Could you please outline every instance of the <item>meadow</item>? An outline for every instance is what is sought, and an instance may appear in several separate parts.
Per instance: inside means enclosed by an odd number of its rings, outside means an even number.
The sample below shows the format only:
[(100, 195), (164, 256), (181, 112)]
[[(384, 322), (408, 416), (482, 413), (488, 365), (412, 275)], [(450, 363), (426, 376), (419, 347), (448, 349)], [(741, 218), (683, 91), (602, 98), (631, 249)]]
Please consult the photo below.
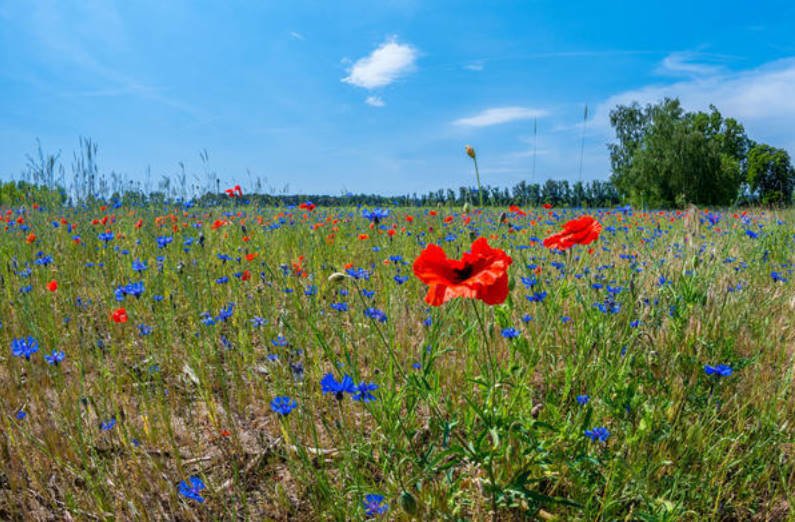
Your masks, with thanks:
[[(226, 207), (93, 205), (74, 208), (47, 208), (29, 202), (3, 209), (4, 230), (0, 235), (0, 387), (0, 520), (551, 520), (570, 521), (792, 520), (795, 485), (795, 404), (793, 389), (795, 342), (795, 212), (764, 209), (657, 211), (614, 209), (398, 207), (388, 209), (299, 206), (260, 209), (231, 197)], [(434, 242), (452, 259), (460, 259), (480, 237), (509, 257), (507, 296), (454, 297), (436, 307), (425, 300), (428, 287), (415, 273), (415, 260)], [(541, 242), (576, 217), (588, 214), (602, 224), (598, 240), (562, 250), (545, 247)], [(455, 265), (453, 272), (467, 278), (470, 269)]]

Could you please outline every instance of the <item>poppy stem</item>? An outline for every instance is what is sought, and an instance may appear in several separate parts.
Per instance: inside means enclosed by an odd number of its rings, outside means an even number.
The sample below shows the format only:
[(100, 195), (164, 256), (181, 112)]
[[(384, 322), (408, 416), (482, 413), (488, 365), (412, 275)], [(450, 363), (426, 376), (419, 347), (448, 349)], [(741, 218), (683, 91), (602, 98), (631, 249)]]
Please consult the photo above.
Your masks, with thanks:
[(476, 302), (474, 300), (470, 300), (473, 309), (485, 343), (489, 361), (489, 368), (491, 373), (492, 379), (496, 381), (496, 362), (488, 339), (488, 335), (486, 329)]
[(476, 157), (472, 157), (476, 174), (476, 179), (478, 187), (479, 202), (479, 206), (482, 210), (483, 206), (483, 192), (480, 178), (478, 165)]

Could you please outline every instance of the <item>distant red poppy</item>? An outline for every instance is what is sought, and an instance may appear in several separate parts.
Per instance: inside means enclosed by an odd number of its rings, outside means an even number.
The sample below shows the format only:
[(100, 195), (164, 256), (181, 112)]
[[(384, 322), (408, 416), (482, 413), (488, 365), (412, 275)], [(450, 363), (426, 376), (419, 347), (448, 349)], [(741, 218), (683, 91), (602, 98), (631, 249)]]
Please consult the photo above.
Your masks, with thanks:
[(53, 279), (49, 282), (46, 285), (47, 290), (51, 292), (55, 292), (57, 290), (58, 286), (58, 285), (57, 281)]
[(120, 308), (115, 310), (112, 314), (111, 318), (114, 322), (119, 323), (123, 323), (127, 322), (128, 318), (127, 313), (125, 308)]
[(543, 241), (544, 246), (548, 248), (556, 248), (560, 250), (566, 250), (576, 244), (585, 245), (597, 240), (602, 229), (601, 224), (591, 216), (585, 216), (566, 222), (563, 231), (550, 236)]
[(438, 306), (456, 297), (479, 299), (490, 305), (499, 304), (505, 301), (509, 292), (507, 269), (513, 260), (504, 251), (490, 247), (486, 238), (481, 237), (473, 242), (470, 252), (464, 253), (461, 260), (449, 259), (441, 247), (431, 244), (427, 246), (413, 264), (414, 273), (420, 280), (429, 286), (425, 301), (433, 306)]
[(300, 204), (299, 203), (299, 208), (312, 212), (316, 207), (315, 203), (309, 202), (304, 202)]
[(37, 237), (34, 233), (30, 233), (26, 238), (26, 242), (28, 243), (32, 243), (36, 241)]
[(552, 208), (553, 205), (549, 203), (545, 203), (541, 206), (543, 206), (543, 208), (548, 209)]
[(251, 272), (248, 270), (244, 270), (241, 274), (240, 279), (243, 281), (247, 281), (251, 279)]
[(242, 191), (240, 185), (236, 185), (232, 188), (226, 189), (224, 192), (230, 197), (232, 198), (241, 197), (243, 196)]

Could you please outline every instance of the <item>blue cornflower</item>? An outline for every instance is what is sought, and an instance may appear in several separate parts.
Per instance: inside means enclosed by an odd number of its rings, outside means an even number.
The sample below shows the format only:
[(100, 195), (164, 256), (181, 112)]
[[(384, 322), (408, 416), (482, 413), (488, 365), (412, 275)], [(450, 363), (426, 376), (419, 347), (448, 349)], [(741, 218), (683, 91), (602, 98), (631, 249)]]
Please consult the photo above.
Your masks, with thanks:
[(409, 277), (407, 276), (402, 276), (398, 274), (393, 277), (394, 281), (399, 285), (401, 285), (408, 281)]
[(718, 377), (724, 377), (729, 376), (733, 373), (733, 369), (729, 366), (724, 364), (719, 364), (715, 366), (707, 365), (704, 366), (704, 370), (707, 375), (715, 375)]
[(525, 323), (528, 323), (533, 320), (532, 316), (530, 314), (526, 314), (522, 317), (522, 321)]
[(173, 241), (173, 237), (169, 236), (160, 236), (156, 239), (158, 247), (159, 248), (164, 248)]
[(604, 427), (596, 427), (590, 430), (585, 430), (584, 434), (588, 437), (593, 441), (605, 442), (611, 433)]
[(283, 347), (288, 345), (289, 344), (287, 340), (284, 336), (280, 334), (275, 338), (271, 341), (272, 345), (276, 347)]
[(427, 327), (430, 327), (432, 324), (432, 318), (429, 316), (423, 320), (423, 325)]
[(34, 262), (35, 265), (43, 266), (47, 266), (53, 263), (53, 259), (52, 256), (42, 254), (41, 256), (37, 258)]
[(297, 402), (294, 400), (286, 396), (278, 396), (273, 398), (270, 404), (272, 411), (276, 412), (282, 416), (287, 416), (291, 411), (297, 407)]
[(251, 320), (252, 325), (255, 327), (261, 327), (267, 324), (267, 320), (259, 316), (254, 316)]
[(357, 280), (362, 279), (369, 281), (370, 276), (370, 272), (368, 270), (361, 268), (353, 267), (346, 269), (346, 274)]
[(16, 338), (12, 340), (11, 345), (13, 357), (24, 357), (29, 361), (32, 354), (38, 351), (39, 345), (38, 341), (31, 336), (26, 337), (28, 338)]
[(65, 356), (65, 352), (53, 349), (52, 353), (44, 356), (47, 363), (51, 365), (57, 365), (64, 360)]
[(226, 307), (221, 309), (218, 316), (216, 317), (216, 321), (225, 321), (232, 317), (234, 311), (235, 303), (228, 303)]
[(375, 291), (368, 290), (366, 289), (362, 289), (361, 292), (364, 297), (369, 298), (373, 298), (375, 294)]
[(376, 397), (370, 392), (378, 389), (378, 385), (371, 383), (366, 383), (362, 382), (356, 386), (356, 392), (353, 396), (352, 399), (356, 401), (369, 402), (376, 400)]
[(221, 277), (216, 279), (216, 284), (224, 284), (228, 283), (229, 279), (227, 276), (223, 276)]
[(146, 336), (151, 334), (153, 330), (152, 327), (151, 327), (143, 323), (138, 325), (138, 328), (140, 336)]
[(112, 429), (116, 424), (117, 421), (116, 421), (115, 417), (111, 417), (111, 418), (107, 420), (102, 422), (100, 425), (100, 430), (103, 431), (108, 431)]
[(576, 397), (576, 401), (582, 406), (586, 405), (589, 401), (590, 399), (589, 395), (585, 394), (581, 394), (583, 395), (579, 395)]
[(521, 281), (525, 288), (529, 289), (536, 285), (538, 281), (536, 277), (523, 277), (525, 276), (521, 277)]
[(132, 269), (137, 272), (142, 272), (148, 269), (147, 265), (139, 259), (136, 259), (132, 261)]
[(541, 302), (545, 299), (547, 295), (547, 291), (539, 291), (535, 292), (531, 295), (527, 295), (526, 297), (529, 302)]
[(770, 275), (774, 283), (775, 282), (787, 282), (788, 280), (789, 279), (785, 278), (779, 273), (775, 271), (772, 271)]
[(144, 285), (142, 281), (128, 284), (124, 286), (124, 293), (127, 295), (131, 295), (137, 298), (141, 296), (144, 290)]
[(316, 295), (318, 291), (318, 287), (314, 285), (309, 285), (304, 291), (304, 295), (308, 296), (312, 296)]
[(335, 310), (339, 312), (343, 312), (348, 311), (349, 308), (347, 303), (345, 302), (337, 302), (331, 304), (330, 307)]
[(376, 308), (371, 307), (364, 310), (364, 314), (368, 317), (379, 322), (383, 323), (387, 321), (387, 317), (384, 312)]
[(365, 496), (363, 503), (365, 510), (365, 514), (369, 519), (385, 513), (389, 507), (388, 503), (384, 503), (384, 496), (377, 494), (369, 494)]
[(114, 239), (114, 233), (112, 232), (103, 232), (98, 235), (98, 238), (102, 241), (106, 243)]
[(27, 417), (27, 413), (22, 409), (19, 409), (15, 415), (15, 417), (19, 420), (23, 420)]
[(501, 333), (504, 338), (509, 339), (513, 339), (519, 337), (520, 333), (520, 332), (513, 327), (509, 327), (502, 329)]
[(181, 481), (178, 486), (178, 492), (185, 497), (203, 504), (205, 499), (198, 493), (207, 487), (198, 476), (191, 476), (189, 479), (189, 483), (185, 481)]
[(330, 393), (334, 393), (337, 399), (338, 400), (342, 400), (344, 393), (352, 394), (357, 392), (357, 388), (353, 380), (349, 375), (345, 374), (342, 381), (337, 381), (332, 373), (328, 373), (320, 380), (321, 387), (323, 394)]
[(390, 212), (388, 209), (374, 208), (371, 210), (364, 208), (362, 211), (362, 216), (367, 219), (368, 219), (377, 223), (382, 219), (388, 217)]
[(749, 229), (746, 229), (745, 232), (748, 237), (752, 239), (757, 239), (759, 234)]

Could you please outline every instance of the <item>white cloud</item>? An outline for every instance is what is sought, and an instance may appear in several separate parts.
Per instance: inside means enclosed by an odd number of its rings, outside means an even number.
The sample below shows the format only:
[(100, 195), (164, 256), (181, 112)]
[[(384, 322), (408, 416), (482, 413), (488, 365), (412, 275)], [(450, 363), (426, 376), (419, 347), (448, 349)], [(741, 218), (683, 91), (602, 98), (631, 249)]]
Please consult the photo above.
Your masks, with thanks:
[(368, 89), (383, 87), (393, 82), (402, 76), (414, 70), (418, 51), (413, 46), (398, 43), (395, 39), (390, 39), (377, 48), (369, 55), (356, 61), (349, 70), (349, 75), (341, 80), (352, 85)]
[(669, 55), (664, 58), (657, 69), (657, 73), (662, 75), (679, 76), (706, 76), (718, 74), (724, 69), (720, 66), (704, 62), (706, 58), (715, 58), (715, 56), (692, 52), (677, 52)]
[(377, 96), (368, 96), (365, 101), (365, 103), (371, 106), (376, 107), (381, 107), (385, 106), (385, 103), (382, 98), (381, 98)]
[(475, 61), (464, 66), (465, 69), (473, 71), (482, 71), (484, 68), (484, 62), (482, 61)]
[(303, 40), (305, 39), (303, 35), (297, 32), (293, 31), (292, 31), (289, 33), (292, 38), (299, 40)]
[(487, 109), (473, 116), (459, 119), (452, 123), (459, 126), (482, 127), (506, 123), (519, 120), (524, 120), (546, 116), (548, 112), (541, 110), (515, 106), (510, 107), (500, 107)]

